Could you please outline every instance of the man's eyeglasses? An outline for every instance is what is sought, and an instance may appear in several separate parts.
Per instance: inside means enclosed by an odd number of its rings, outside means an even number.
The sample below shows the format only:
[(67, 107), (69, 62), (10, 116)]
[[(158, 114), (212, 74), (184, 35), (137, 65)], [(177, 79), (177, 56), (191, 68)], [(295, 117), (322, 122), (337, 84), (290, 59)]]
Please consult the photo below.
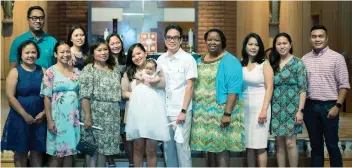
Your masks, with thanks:
[(43, 16), (40, 17), (34, 16), (30, 17), (28, 17), (30, 20), (34, 22), (38, 20), (39, 18), (39, 21), (43, 21), (45, 17)]
[(171, 40), (177, 41), (180, 40), (181, 37), (179, 36), (173, 36), (175, 37), (171, 36), (167, 36), (164, 38), (168, 41), (172, 41)]

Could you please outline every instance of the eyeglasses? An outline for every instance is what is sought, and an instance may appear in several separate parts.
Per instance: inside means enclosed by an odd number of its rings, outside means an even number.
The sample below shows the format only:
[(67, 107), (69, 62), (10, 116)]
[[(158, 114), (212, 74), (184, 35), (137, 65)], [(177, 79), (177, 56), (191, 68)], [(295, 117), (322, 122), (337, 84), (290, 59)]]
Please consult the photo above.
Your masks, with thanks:
[(170, 36), (166, 36), (165, 38), (167, 41), (171, 41), (172, 40), (176, 41), (180, 40), (181, 37), (179, 36), (173, 36), (175, 37)]
[(43, 21), (45, 17), (43, 16), (38, 17), (36, 16), (31, 16), (33, 17), (28, 17), (30, 20), (34, 22), (38, 20), (39, 18), (39, 21)]

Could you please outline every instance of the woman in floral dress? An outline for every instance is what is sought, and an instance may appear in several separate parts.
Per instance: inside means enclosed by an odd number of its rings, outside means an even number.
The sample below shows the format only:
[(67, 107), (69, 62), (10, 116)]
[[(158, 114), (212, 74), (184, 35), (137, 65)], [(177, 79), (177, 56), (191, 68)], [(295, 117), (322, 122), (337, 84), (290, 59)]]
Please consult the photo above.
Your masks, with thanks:
[[(89, 64), (84, 67), (79, 80), (80, 82), (80, 98), (82, 99), (83, 117), (85, 128), (90, 128), (94, 125), (102, 128), (102, 130), (92, 129), (96, 144), (98, 148), (95, 155), (91, 157), (87, 156), (88, 166), (93, 166), (104, 167), (107, 157), (113, 155), (120, 153), (119, 146), (121, 142), (120, 131), (120, 110), (119, 103), (121, 100), (121, 90), (120, 83), (121, 77), (120, 73), (116, 67), (116, 62), (113, 56), (111, 55), (108, 43), (102, 39), (97, 39), (97, 41), (90, 47), (88, 60)], [(82, 129), (82, 136), (88, 135), (86, 130)], [(87, 139), (94, 143), (92, 138)]]
[(79, 117), (80, 105), (78, 97), (79, 87), (78, 80), (79, 74), (79, 70), (69, 65), (69, 61), (71, 61), (71, 53), (70, 48), (67, 42), (60, 41), (55, 45), (54, 54), (57, 59), (57, 64), (54, 65), (47, 69), (44, 75), (41, 90), (41, 95), (44, 96), (44, 102), (48, 126), (46, 152), (52, 156), (49, 165), (57, 167), (61, 166), (66, 167), (71, 167), (73, 164), (73, 155), (77, 155), (76, 147), (79, 141), (80, 136)]
[(276, 139), (276, 152), (278, 167), (286, 167), (286, 155), (288, 155), (289, 163), (291, 167), (297, 167), (299, 158), (296, 144), (297, 134), (302, 133), (303, 114), (302, 112), (305, 105), (307, 86), (306, 70), (302, 61), (298, 58), (292, 55), (293, 51), (291, 37), (286, 33), (278, 33), (273, 40), (273, 47), (270, 54), (270, 63), (272, 66), (274, 73), (274, 90), (271, 104), (272, 106), (271, 133)]

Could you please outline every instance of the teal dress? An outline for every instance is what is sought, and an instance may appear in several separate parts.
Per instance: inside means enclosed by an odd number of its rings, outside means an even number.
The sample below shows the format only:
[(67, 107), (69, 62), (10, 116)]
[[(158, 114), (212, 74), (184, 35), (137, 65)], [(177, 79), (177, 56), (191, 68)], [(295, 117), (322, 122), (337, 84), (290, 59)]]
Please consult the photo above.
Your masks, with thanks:
[(307, 79), (306, 70), (302, 61), (298, 57), (293, 57), (282, 69), (275, 72), (274, 77), (274, 88), (272, 100), (272, 109), (271, 132), (272, 136), (292, 136), (302, 132), (303, 127), (302, 124), (296, 124), (295, 122), (296, 112), (298, 111), (299, 105), (300, 94), (303, 92), (307, 92)]
[(59, 72), (55, 65), (49, 68), (44, 75), (42, 84), (41, 89), (41, 95), (46, 96), (51, 98), (51, 113), (53, 121), (57, 131), (55, 134), (48, 131), (47, 134), (46, 153), (53, 156), (62, 157), (78, 154), (76, 148), (80, 138), (80, 134), (79, 119), (80, 114), (79, 89), (79, 85), (78, 80), (79, 74), (79, 70), (75, 68), (73, 76), (70, 78), (65, 77), (61, 72)]

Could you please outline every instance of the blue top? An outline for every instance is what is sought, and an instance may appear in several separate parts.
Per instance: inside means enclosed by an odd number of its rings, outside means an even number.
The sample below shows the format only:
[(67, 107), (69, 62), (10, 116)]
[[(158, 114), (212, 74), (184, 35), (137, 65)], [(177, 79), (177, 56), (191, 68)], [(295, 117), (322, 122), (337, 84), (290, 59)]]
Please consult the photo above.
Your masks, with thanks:
[(57, 41), (55, 38), (45, 33), (44, 32), (42, 36), (43, 37), (38, 40), (32, 35), (30, 31), (27, 31), (27, 32), (17, 37), (13, 42), (10, 49), (9, 61), (12, 62), (17, 62), (18, 60), (18, 55), (17, 50), (21, 43), (27, 40), (31, 40), (37, 44), (39, 48), (40, 53), (40, 57), (36, 60), (36, 64), (41, 66), (47, 69), (49, 67), (55, 64), (56, 60), (54, 56), (54, 47)]
[[(241, 99), (242, 97), (242, 85), (243, 81), (242, 72), (242, 67), (240, 62), (235, 56), (228, 52), (221, 59), (219, 64), (218, 66), (218, 70), (216, 76), (216, 96), (217, 104), (226, 104), (227, 96), (229, 94), (237, 94)], [(198, 58), (196, 61), (198, 65), (199, 64), (202, 58)]]

